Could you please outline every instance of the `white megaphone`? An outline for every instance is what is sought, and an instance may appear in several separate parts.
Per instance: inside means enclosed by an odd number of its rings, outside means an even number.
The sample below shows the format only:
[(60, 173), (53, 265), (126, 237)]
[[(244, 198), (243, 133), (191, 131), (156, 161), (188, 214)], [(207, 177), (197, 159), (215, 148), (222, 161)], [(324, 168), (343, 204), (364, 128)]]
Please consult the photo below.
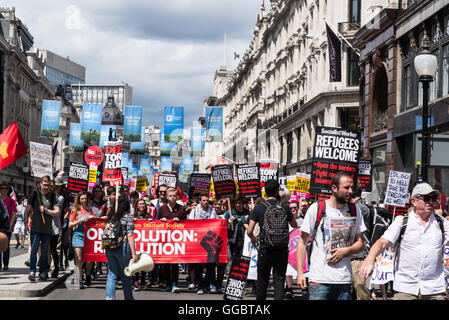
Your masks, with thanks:
[(153, 270), (154, 266), (154, 262), (152, 258), (149, 254), (145, 253), (140, 253), (136, 262), (133, 262), (133, 259), (130, 260), (129, 264), (124, 270), (125, 275), (129, 277), (133, 276), (135, 273), (143, 271), (146, 272), (150, 272)]
[(281, 201), (288, 203), (290, 199), (291, 195), (291, 194), (288, 188), (281, 185), (279, 194), (281, 198)]

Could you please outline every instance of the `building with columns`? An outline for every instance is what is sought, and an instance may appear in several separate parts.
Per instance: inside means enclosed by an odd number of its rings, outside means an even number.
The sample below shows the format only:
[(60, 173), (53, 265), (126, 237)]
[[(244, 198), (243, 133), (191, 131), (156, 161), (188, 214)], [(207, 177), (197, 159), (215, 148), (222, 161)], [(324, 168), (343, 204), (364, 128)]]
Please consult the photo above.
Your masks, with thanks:
[[(277, 0), (272, 2), (269, 12), (262, 6), (258, 16), (250, 45), (232, 76), (223, 96), (218, 96), (225, 108), (224, 115), (224, 156), (238, 162), (250, 162), (265, 159), (276, 159), (280, 161), (281, 174), (288, 175), (298, 172), (311, 172), (312, 154), (316, 126), (323, 126), (347, 128), (355, 131), (360, 129), (359, 112), (359, 83), (360, 73), (358, 53), (352, 49), (349, 42), (360, 28), (385, 7), (397, 7), (397, 1), (379, 0), (299, 0)], [(330, 82), (326, 21), (335, 32), (341, 34), (347, 41), (342, 41), (342, 82)]]
[[(54, 139), (40, 137), (42, 106), (42, 100), (55, 100), (55, 93), (44, 75), (45, 61), (41, 51), (33, 47), (34, 41), (30, 31), (16, 15), (14, 8), (0, 8), (0, 129), (2, 133), (13, 121), (17, 122), (25, 143), (29, 148), (29, 141), (52, 145)], [(30, 177), (30, 170), (29, 153), (0, 171), (0, 180), (6, 182), (15, 187), (17, 191), (29, 195), (33, 187), (33, 183)]]

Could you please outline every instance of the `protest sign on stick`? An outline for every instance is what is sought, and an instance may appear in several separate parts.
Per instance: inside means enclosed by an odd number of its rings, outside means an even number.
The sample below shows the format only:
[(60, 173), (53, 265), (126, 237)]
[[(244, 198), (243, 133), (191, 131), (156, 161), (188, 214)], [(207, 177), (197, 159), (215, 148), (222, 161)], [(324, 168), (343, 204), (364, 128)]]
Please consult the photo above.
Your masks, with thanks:
[(30, 157), (31, 171), (31, 175), (35, 177), (41, 178), (44, 176), (50, 176), (51, 179), (53, 179), (52, 164), (52, 146), (38, 143), (30, 141)]
[(317, 195), (332, 195), (331, 184), (331, 178), (338, 172), (347, 172), (353, 179), (355, 184), (357, 180), (359, 160), (360, 140), (360, 133), (356, 133), (348, 130), (338, 128), (322, 127), (317, 126), (316, 130), (315, 143), (314, 145), (311, 180), (310, 185), (310, 193)]
[(230, 165), (218, 165), (212, 167), (211, 170), (215, 194), (217, 199), (232, 197), (234, 197), (236, 192), (235, 182), (234, 182), (232, 166)]
[(71, 194), (77, 194), (80, 192), (85, 192), (88, 190), (89, 170), (88, 166), (82, 164), (72, 163), (70, 166), (68, 178), (68, 189)]
[(114, 142), (110, 141), (105, 143), (104, 163), (103, 172), (103, 182), (108, 182), (112, 185), (122, 185), (123, 181), (121, 166), (122, 146), (121, 142)]
[(240, 194), (247, 198), (251, 198), (251, 199), (259, 197), (261, 194), (260, 181), (259, 166), (256, 162), (251, 164), (236, 164), (237, 170), (238, 185), (240, 192)]
[(405, 207), (408, 202), (409, 198), (409, 186), (411, 174), (409, 173), (402, 172), (390, 170), (388, 183), (387, 190), (385, 196), (384, 204), (386, 204), (397, 207)]
[(158, 178), (158, 185), (165, 185), (169, 188), (177, 188), (178, 182), (178, 178), (176, 174), (177, 173), (169, 172), (165, 172), (163, 173), (159, 173)]

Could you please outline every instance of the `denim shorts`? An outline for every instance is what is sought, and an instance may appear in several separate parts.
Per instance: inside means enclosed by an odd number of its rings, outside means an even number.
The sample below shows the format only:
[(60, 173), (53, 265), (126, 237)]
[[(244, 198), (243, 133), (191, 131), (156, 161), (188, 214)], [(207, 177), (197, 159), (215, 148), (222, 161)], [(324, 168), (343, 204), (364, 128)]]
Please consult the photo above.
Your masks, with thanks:
[(309, 284), (309, 300), (352, 300), (351, 289), (351, 284)]
[(84, 233), (83, 233), (76, 231), (73, 233), (72, 240), (72, 246), (75, 247), (84, 247)]

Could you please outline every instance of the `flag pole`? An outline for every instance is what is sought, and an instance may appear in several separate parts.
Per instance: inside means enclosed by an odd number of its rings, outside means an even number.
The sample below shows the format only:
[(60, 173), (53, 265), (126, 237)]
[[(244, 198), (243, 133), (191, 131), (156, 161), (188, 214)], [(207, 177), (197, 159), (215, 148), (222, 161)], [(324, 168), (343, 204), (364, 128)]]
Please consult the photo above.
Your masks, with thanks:
[(336, 34), (339, 39), (344, 41), (360, 58), (360, 54), (358, 50), (353, 47), (350, 43), (338, 30), (334, 29), (330, 23), (324, 18), (325, 23), (327, 24), (332, 31)]

